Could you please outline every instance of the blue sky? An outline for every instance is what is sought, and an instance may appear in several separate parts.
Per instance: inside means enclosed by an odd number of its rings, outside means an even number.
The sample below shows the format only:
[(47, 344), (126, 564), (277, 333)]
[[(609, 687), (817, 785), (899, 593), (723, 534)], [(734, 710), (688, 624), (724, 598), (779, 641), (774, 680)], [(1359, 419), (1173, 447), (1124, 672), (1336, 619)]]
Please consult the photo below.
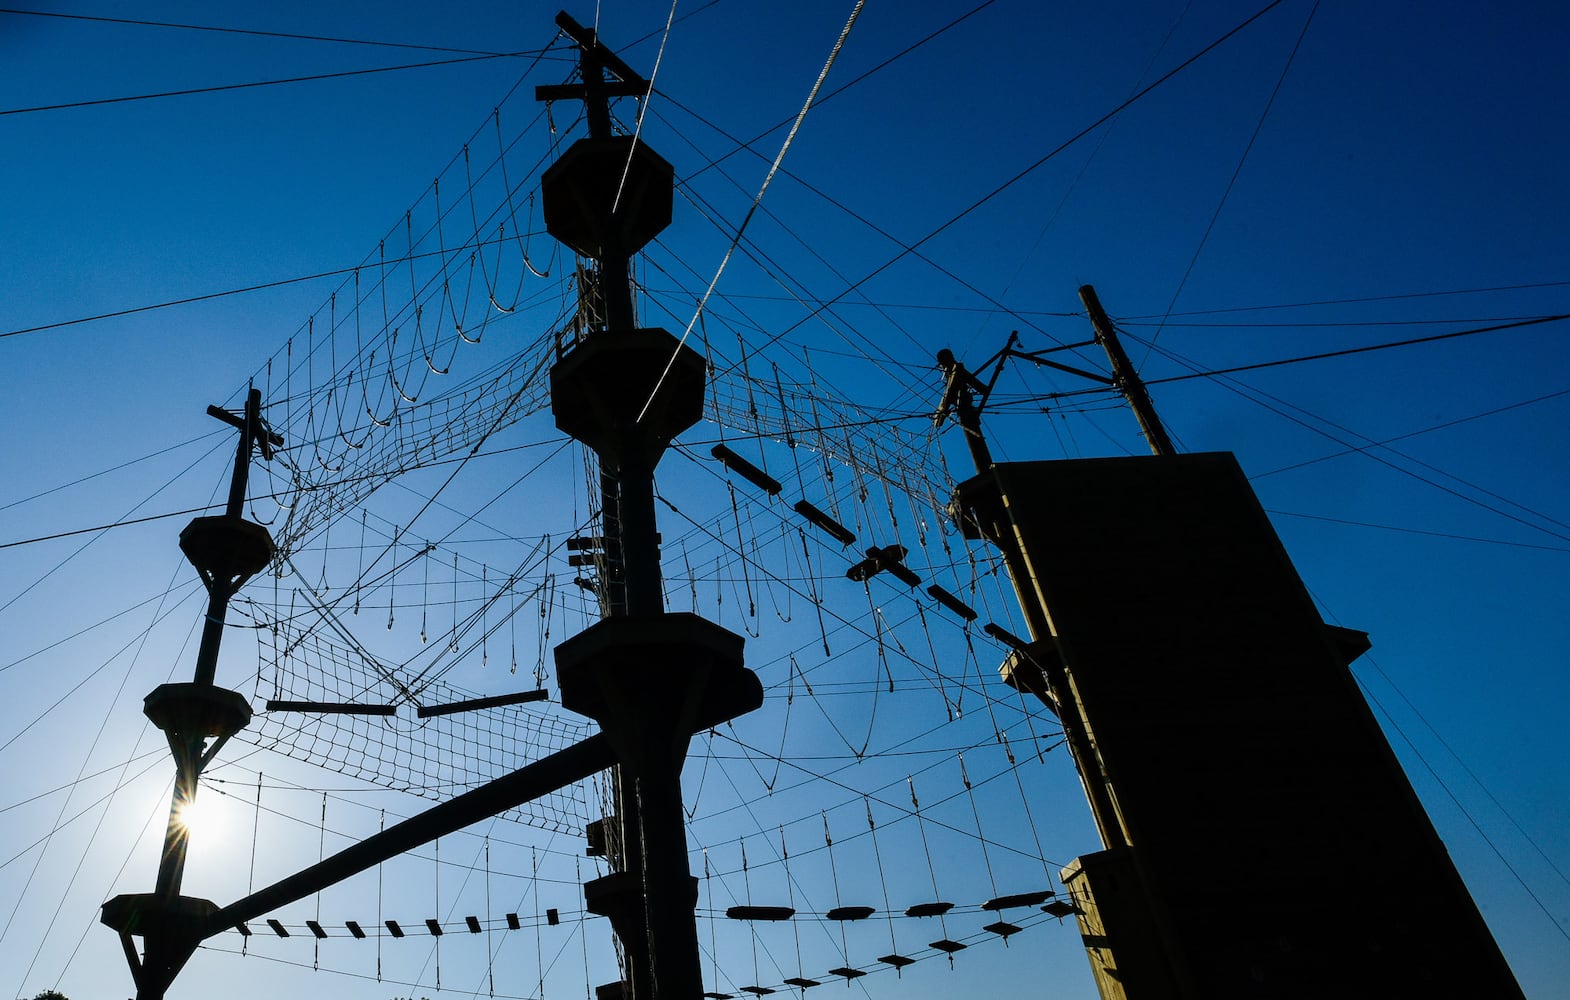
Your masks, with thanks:
[[(702, 315), (701, 298), (851, 10), (851, 4), (682, 3), (676, 7), (608, 2), (571, 11), (656, 82), (641, 133), (677, 170), (676, 220), (638, 265), (643, 322), (690, 335), (714, 359), (716, 407), (659, 468), (668, 600), (742, 632), (771, 699), (755, 717), (695, 742), (687, 779), (703, 910), (792, 900), (803, 912), (863, 902), (881, 913), (866, 925), (700, 923), (711, 981), (736, 988), (922, 950), (933, 928), (881, 914), (937, 895), (961, 906), (944, 933), (979, 935), (967, 952), (856, 980), (866, 995), (947, 995), (974, 980), (999, 993), (1048, 978), (1057, 996), (1095, 996), (1075, 932), (1048, 919), (989, 944), (974, 903), (1052, 882), (1057, 866), (1097, 844), (1054, 728), (990, 681), (1002, 651), (896, 585), (845, 581), (847, 554), (813, 536), (803, 549), (789, 501), (810, 498), (1005, 624), (1018, 620), (986, 554), (942, 533), (926, 484), (968, 471), (954, 431), (930, 434), (939, 347), (979, 365), (1016, 329), (1028, 351), (1089, 338), (1074, 289), (1093, 282), (1183, 451), (1235, 451), (1327, 619), (1371, 632), (1374, 650), (1353, 668), (1529, 997), (1560, 997), (1570, 976), (1570, 753), (1564, 598), (1570, 579), (1563, 320), (1217, 376), (1214, 371), (1570, 314), (1570, 196), (1565, 177), (1570, 16), (1561, 5), (1281, 3), (1120, 111), (1116, 109), (1266, 6), (1205, 0), (1100, 5), (867, 3)], [(151, 886), (169, 766), (137, 711), (146, 690), (190, 673), (200, 604), (174, 542), (188, 514), (37, 542), (46, 536), (202, 507), (227, 485), (228, 434), (203, 408), (237, 404), (254, 378), (291, 450), (255, 475), (253, 515), (292, 542), (287, 574), (253, 581), (228, 633), (218, 679), (261, 704), (279, 685), (327, 676), (327, 651), (289, 630), (313, 594), (373, 657), (470, 692), (528, 688), (549, 647), (594, 619), (560, 544), (590, 522), (582, 459), (537, 407), (451, 417), (459, 388), (546, 357), (569, 300), (570, 260), (553, 254), (529, 194), (557, 144), (582, 133), (575, 106), (540, 115), (531, 88), (566, 80), (572, 65), (548, 4), (50, 5), (53, 13), (319, 36), (317, 40), (0, 13), (0, 346), (4, 367), (0, 544), (4, 635), (0, 752), (6, 768), (0, 959), (19, 998), (53, 986), (78, 999), (130, 988), (112, 933), (94, 923), (100, 901)], [(358, 999), (435, 993), (570, 996), (609, 977), (609, 929), (582, 917), (576, 835), (552, 830), (591, 810), (593, 791), (471, 831), (282, 912), (289, 940), (215, 938), (170, 995), (223, 986), (234, 998), (323, 989)], [(195, 847), (186, 889), (224, 902), (423, 805), (364, 778), (375, 766), (438, 796), (479, 772), (419, 771), (399, 754), (432, 738), (443, 761), (463, 755), (404, 713), (397, 735), (338, 734), (271, 719), (225, 749), (204, 790), (226, 825)], [(999, 459), (1139, 454), (1133, 417), (1087, 382), (1018, 364), (1001, 374), (985, 424)], [(412, 921), (523, 915), (526, 930), (396, 942), (310, 941), (305, 918)], [(521, 711), (534, 744), (481, 752), (481, 771), (573, 736), (573, 718), (551, 705)], [(721, 439), (787, 483), (771, 502), (707, 458)], [(389, 438), (410, 474), (368, 493), (342, 490)], [(360, 411), (389, 412), (388, 345), (402, 361), (403, 423), (381, 438)], [(452, 315), (411, 348), (409, 279), (428, 316)], [(331, 74), (331, 78), (110, 103), (82, 102)], [(351, 71), (469, 57), (480, 51), (521, 54), (345, 77)], [(450, 431), (419, 449), (420, 428)]]

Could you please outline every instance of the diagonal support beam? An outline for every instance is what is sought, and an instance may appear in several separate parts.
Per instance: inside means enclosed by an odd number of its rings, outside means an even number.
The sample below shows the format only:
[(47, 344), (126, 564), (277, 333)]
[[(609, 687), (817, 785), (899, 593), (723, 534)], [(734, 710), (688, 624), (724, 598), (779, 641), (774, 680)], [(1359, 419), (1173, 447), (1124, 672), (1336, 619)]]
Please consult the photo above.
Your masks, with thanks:
[(606, 736), (597, 734), (397, 824), (322, 861), (217, 911), (207, 921), (202, 934), (207, 937), (303, 898), (405, 852), (501, 812), (516, 807), (611, 767), (617, 761)]

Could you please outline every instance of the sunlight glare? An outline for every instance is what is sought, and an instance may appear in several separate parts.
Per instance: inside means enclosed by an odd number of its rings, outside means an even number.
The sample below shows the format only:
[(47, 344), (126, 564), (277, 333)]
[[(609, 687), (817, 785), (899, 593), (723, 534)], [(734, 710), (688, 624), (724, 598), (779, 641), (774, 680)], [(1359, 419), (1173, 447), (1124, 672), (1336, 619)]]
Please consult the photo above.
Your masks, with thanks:
[(187, 802), (178, 809), (177, 821), (188, 834), (199, 835), (213, 835), (218, 828), (218, 811), (210, 799), (197, 798)]

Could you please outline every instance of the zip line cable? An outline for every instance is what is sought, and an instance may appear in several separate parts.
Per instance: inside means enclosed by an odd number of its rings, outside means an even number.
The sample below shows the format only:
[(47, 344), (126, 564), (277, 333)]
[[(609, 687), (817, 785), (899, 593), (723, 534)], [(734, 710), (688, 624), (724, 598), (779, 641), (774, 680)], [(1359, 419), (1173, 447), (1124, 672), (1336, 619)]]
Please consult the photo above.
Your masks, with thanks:
[[(6, 338), (143, 313), (168, 308), (281, 287), (331, 277), (351, 276), (364, 268), (364, 264), (266, 282), (139, 306), (130, 307), (103, 313), (1, 332), (0, 338)], [(388, 262), (396, 264), (442, 255), (443, 251), (430, 251)], [(487, 240), (472, 245), (476, 248), (504, 242), (500, 240)]]
[(837, 294), (808, 316), (785, 327), (768, 339), (760, 348), (766, 347), (793, 332), (826, 308), (867, 283), (905, 258), (1042, 167), (1062, 152), (1208, 55), (1286, 0), (1272, 0), (1268, 4), (1155, 80), (1056, 146), (1044, 155), (1009, 178), (848, 287)]
[(1462, 541), (1467, 541), (1511, 547), (1544, 551), (1570, 552), (1570, 547), (1538, 544), (1412, 528), (1403, 526), (1383, 524), (1266, 508), (1269, 514), (1353, 526), (1362, 527)]
[(1180, 297), (1206, 245), (1255, 144), (1296, 58), (1319, 7), (1319, 0), (1315, 0), (1248, 140), (1195, 249), (1189, 260), (1168, 304), (1166, 312), (1152, 337), (1141, 363), (1141, 368), (1164, 327), (1166, 319)]
[(271, 31), (230, 27), (75, 14), (25, 9), (0, 8), (0, 14), (35, 16), (78, 21), (185, 30), (293, 40), (299, 40), (483, 56), (506, 56), (511, 54), (497, 51), (447, 47), (408, 43)]
[[(1477, 492), (1492, 497), (1551, 523), (1562, 524), (1557, 520), (1388, 446), (1379, 445), (1368, 437), (1254, 387), (1249, 386), (1225, 375), (1215, 378), (1217, 384), (1243, 398), (1346, 448), (1355, 451), (1384, 466), (1461, 500), (1517, 523), (1565, 541), (1570, 541), (1570, 536), (1517, 516), (1434, 480), (1374, 453), (1374, 449), (1382, 447), (1398, 457), (1451, 479)], [(1287, 409), (1294, 410), (1315, 421), (1368, 442), (1366, 446), (1358, 446), (1301, 417), (1288, 413)], [(1196, 367), (1194, 363), (1167, 348), (1151, 345), (1159, 353), (1192, 369)]]
[(177, 90), (0, 110), (0, 116), (7, 116), (145, 101), (173, 97), (234, 91), (239, 90), (361, 76), (383, 73), (460, 64), (541, 54), (533, 51), (519, 51), (489, 55), (480, 55), (391, 66), (306, 75), (295, 77), (193, 88)]
[[(161, 602), (154, 610), (152, 622), (139, 635), (92, 673), (96, 674), (132, 645), (136, 645), (136, 650), (128, 659), (125, 671), (121, 678), (119, 686), (108, 704), (98, 727), (84, 754), (75, 779), (62, 804), (54, 822), (54, 826), (43, 841), (44, 846), (18, 894), (17, 901), (10, 914), (3, 929), (0, 929), (0, 940), (3, 940), (11, 927), (27, 895), (29, 889), (53, 841), (54, 834), (58, 832), (62, 825), (61, 821), (70, 806), (76, 786), (87, 772), (88, 765), (115, 711), (115, 707), (146, 646), (147, 641), (153, 630), (164, 615), (159, 614), (164, 610)], [(166, 594), (173, 590), (174, 581), (180, 571), (182, 560), (176, 560), (176, 566), (165, 589)], [(34, 724), (45, 716), (74, 692), (74, 690), (63, 697), (34, 720)], [(186, 635), (186, 643), (181, 646), (181, 652), (189, 642), (190, 635), (194, 633), (199, 619), (193, 619)], [(117, 785), (105, 799), (110, 803), (120, 789)], [(134, 748), (124, 767), (129, 768), (131, 760), (135, 759)], [(171, 677), (175, 668), (171, 663), (170, 673)], [(180, 606), (177, 603), (170, 613)], [(77, 815), (84, 815), (85, 811)], [(13, 737), (12, 742), (18, 737)], [(26, 728), (31, 728), (31, 724)]]
[[(0, 807), (1, 814), (58, 793), (80, 784), (104, 776), (122, 766), (116, 764), (47, 790), (35, 794), (7, 805)], [(166, 751), (164, 747), (157, 747), (132, 757), (133, 763), (155, 755), (161, 758)]]
[[(669, 39), (679, 0), (672, 1), (653, 66), (649, 76), (647, 96), (638, 102), (638, 109), (627, 158), (624, 164), (611, 205), (611, 214), (614, 216), (620, 207), (621, 200), (642, 133), (645, 118)], [(598, 12), (597, 10), (595, 30), (598, 31)]]
[[(132, 526), (152, 521), (225, 509), (227, 505), (222, 503), (174, 511), (138, 518), (128, 519), (36, 537), (0, 543), (0, 549), (10, 548), (126, 526)], [(560, 449), (571, 440), (564, 438), (530, 442), (476, 455), (456, 456), (425, 463), (417, 468), (428, 468), (451, 464), (461, 464), (473, 458), (488, 458), (537, 447), (555, 445)], [(291, 490), (262, 494), (250, 494), (249, 499), (253, 502), (258, 499), (280, 499), (295, 495), (296, 491)], [(336, 485), (378, 477), (380, 473), (368, 473), (364, 475), (337, 481)], [(14, 664), (0, 666), (1, 671)], [(399, 484), (403, 489), (409, 489), (405, 484)], [(868, 422), (878, 423), (879, 419)]]
[(0, 505), (1, 511), (46, 497), (63, 490), (79, 485), (97, 478), (161, 456), (180, 449), (229, 432), (221, 429), (211, 431), (138, 457), (58, 485), (34, 494), (11, 501)]
[[(984, 0), (978, 5), (838, 87), (820, 96), (813, 107), (820, 106), (884, 69), (994, 4), (998, 0)], [(703, 118), (668, 94), (661, 94), (667, 101), (703, 122), (734, 143), (734, 148), (722, 156), (712, 159), (682, 180), (681, 184), (685, 186), (698, 176), (742, 151), (751, 151), (754, 144), (790, 124), (793, 119), (785, 118), (770, 126), (749, 140), (738, 140)]]
[[(1287, 365), (1449, 340), (1482, 334), (1570, 320), (1570, 314), (1555, 314), (1441, 334), (1276, 360), (1211, 370), (1197, 370), (1186, 374), (1143, 380), (1147, 386), (1206, 378)], [(1155, 350), (1155, 339), (1146, 340), (1129, 334), (1127, 338)]]
[[(1489, 799), (1493, 804), (1511, 823), (1561, 881), (1570, 886), (1570, 876), (1543, 849), (1534, 838), (1510, 812), (1466, 762), (1376, 661), (1370, 658), (1365, 661), (1380, 675), (1412, 713)], [(1388, 711), (1381, 706), (1381, 710), (1389, 718)]]
[[(146, 638), (152, 629), (183, 607), (192, 596), (197, 596), (194, 591), (180, 598), (168, 611), (162, 611), (162, 603), (154, 612), (155, 617), (148, 627), (120, 648), (68, 691), (62, 695), (9, 738), (4, 744), (0, 744), (1, 753), (33, 728), (130, 648), (132, 644), (145, 643)], [(162, 594), (158, 595), (158, 600), (164, 601), (179, 587), (172, 586)], [(189, 590), (190, 583), (181, 586)]]
[(1515, 879), (1522, 889), (1562, 937), (1570, 943), (1570, 932), (1529, 885), (1477, 820), (1456, 795), (1381, 702), (1364, 683), (1358, 680), (1358, 687), (1400, 737), (1449, 799), (1498, 860)]
[[(72, 561), (101, 537), (101, 533), (89, 539), (50, 569), (0, 605), (0, 612), (7, 610), (19, 600)], [(141, 499), (121, 516), (121, 520), (134, 513), (171, 486), (181, 477), (188, 473), (206, 458), (221, 448), (220, 444), (199, 456), (183, 469), (167, 479), (152, 492)], [(63, 534), (70, 535), (85, 533), (81, 531), (71, 531)], [(86, 529), (93, 531), (102, 529)], [(210, 504), (207, 509), (213, 509)]]
[[(1408, 300), (1414, 299), (1554, 288), (1570, 287), (1570, 280), (1431, 291), (1400, 293), (1372, 296), (1316, 300), (1293, 303), (1228, 307), (1181, 311), (1170, 314), (1178, 317), (1319, 307), (1329, 305), (1339, 305)], [(1124, 317), (1123, 322), (1134, 320), (1160, 320), (1160, 315), (1147, 314)]]
[[(913, 394), (912, 387), (889, 367), (902, 368), (892, 354), (858, 331), (855, 325), (842, 320), (828, 303), (818, 314), (826, 313), (839, 324), (820, 320), (826, 328), (859, 352), (854, 356), (865, 360), (874, 365), (893, 382), (902, 386), (908, 394)], [(792, 293), (785, 299), (806, 307), (814, 300), (806, 296), (806, 291), (799, 280), (793, 278), (775, 259), (749, 240), (743, 240), (734, 247), (786, 292)], [(695, 209), (723, 235), (727, 233), (717, 209), (691, 189), (683, 187), (682, 194)], [(845, 280), (843, 274), (808, 242), (796, 234), (788, 224), (764, 207), (764, 215), (795, 239), (836, 277)], [(921, 346), (909, 332), (891, 317), (883, 318), (920, 350)], [(718, 298), (732, 305), (742, 317), (748, 316), (723, 292), (718, 292)], [(674, 258), (696, 276), (696, 270), (687, 261), (673, 254)], [(676, 316), (674, 309), (662, 302), (668, 314), (682, 322), (687, 320)], [(867, 347), (858, 346), (852, 334), (866, 342)], [(753, 323), (760, 333), (765, 332), (761, 324)], [(718, 353), (712, 347), (708, 350), (711, 356)], [(883, 357), (874, 357), (873, 350)], [(729, 228), (731, 234), (738, 232), (733, 228)], [(668, 275), (669, 271), (658, 269)]]
[(831, 70), (861, 13), (866, 0), (856, 0), (850, 14), (810, 90), (807, 98), (796, 117), (748, 210), (737, 228), (723, 257), (698, 304), (695, 312), (678, 341), (677, 348), (656, 382), (654, 388), (638, 414), (635, 422), (641, 422), (679, 355), (679, 349), (683, 346), (702, 315), (705, 307), (759, 206), (790, 147), (793, 143), (806, 116), (811, 109), (818, 93)]
[[(1570, 395), (1570, 389), (1563, 389), (1526, 400), (1491, 409), (1378, 441), (1377, 445), (1385, 445), (1491, 416)], [(1347, 455), (1358, 453), (1361, 449), (1353, 448), (1284, 466), (1264, 472), (1252, 474), (1248, 477), (1251, 481), (1294, 470)]]

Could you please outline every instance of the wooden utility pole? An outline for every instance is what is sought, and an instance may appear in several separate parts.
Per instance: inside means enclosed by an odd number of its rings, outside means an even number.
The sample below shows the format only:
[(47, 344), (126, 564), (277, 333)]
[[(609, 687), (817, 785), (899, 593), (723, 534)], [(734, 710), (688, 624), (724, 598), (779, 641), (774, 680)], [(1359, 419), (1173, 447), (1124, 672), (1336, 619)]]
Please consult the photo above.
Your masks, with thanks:
[(1093, 326), (1096, 340), (1106, 352), (1112, 369), (1114, 385), (1123, 395), (1134, 412), (1146, 440), (1154, 455), (1174, 455), (1176, 451), (1161, 422), (1145, 387), (1122, 348), (1113, 325), (1105, 312), (1093, 286), (1087, 284), (1079, 287), (1079, 295)]

